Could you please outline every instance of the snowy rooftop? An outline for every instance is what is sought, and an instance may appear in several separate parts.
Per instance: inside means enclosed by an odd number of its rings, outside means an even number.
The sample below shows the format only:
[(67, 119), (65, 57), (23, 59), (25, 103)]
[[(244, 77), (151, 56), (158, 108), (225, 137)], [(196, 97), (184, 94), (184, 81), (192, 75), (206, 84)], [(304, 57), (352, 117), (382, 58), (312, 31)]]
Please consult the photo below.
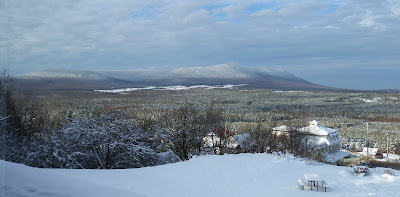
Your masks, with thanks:
[(312, 136), (308, 137), (308, 145), (313, 146), (317, 146), (330, 145), (340, 143), (341, 140), (340, 137), (338, 130), (321, 126), (320, 126), (318, 121), (314, 120), (309, 122), (310, 125), (306, 127), (302, 128), (299, 129), (300, 132), (304, 132), (312, 134), (317, 136)]
[(244, 147), (248, 146), (251, 142), (252, 138), (251, 140), (251, 137), (250, 133), (243, 133), (245, 134), (236, 135), (232, 137), (240, 144), (240, 146), (244, 148)]
[(335, 153), (330, 154), (327, 156), (326, 156), (324, 160), (328, 162), (335, 162), (345, 157), (350, 155), (350, 153), (346, 151), (340, 150), (342, 151), (339, 151)]
[(250, 133), (246, 133), (242, 134), (236, 135), (233, 136), (235, 140), (239, 142), (240, 143), (241, 141), (245, 141), (246, 140), (251, 139), (251, 137)]
[(297, 129), (295, 128), (290, 126), (284, 125), (276, 127), (273, 128), (274, 131), (294, 131)]
[(319, 125), (319, 122), (315, 120), (309, 122), (309, 126), (299, 129), (299, 131), (303, 132), (307, 132), (316, 135), (325, 135), (325, 136), (330, 134), (331, 133), (339, 132), (335, 129), (324, 127)]

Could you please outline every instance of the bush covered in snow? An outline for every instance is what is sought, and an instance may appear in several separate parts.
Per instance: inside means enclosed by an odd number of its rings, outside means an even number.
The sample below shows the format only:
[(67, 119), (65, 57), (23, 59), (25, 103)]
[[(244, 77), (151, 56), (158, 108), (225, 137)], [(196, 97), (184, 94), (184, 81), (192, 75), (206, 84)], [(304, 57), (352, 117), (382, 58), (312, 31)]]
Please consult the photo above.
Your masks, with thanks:
[(140, 128), (126, 120), (120, 113), (111, 112), (99, 116), (88, 119), (73, 119), (68, 122), (58, 131), (42, 132), (35, 135), (22, 137), (20, 143), (11, 146), (12, 154), (7, 160), (13, 161), (36, 167), (67, 168), (84, 168), (89, 169), (102, 168), (106, 169), (119, 168), (135, 168), (156, 165), (180, 161), (172, 151), (168, 150), (164, 152), (158, 153), (150, 146), (149, 135)]
[(369, 169), (367, 166), (354, 166), (353, 169), (354, 167), (354, 171), (355, 175), (360, 176), (364, 176), (368, 173)]
[(390, 169), (385, 169), (384, 172), (386, 175), (394, 176), (394, 171)]
[[(59, 138), (55, 142), (61, 150), (67, 153), (67, 162), (65, 167), (80, 168), (132, 168), (158, 164), (158, 157), (154, 150), (150, 148), (147, 144), (143, 142), (146, 137), (139, 127), (133, 125), (122, 118), (120, 114), (114, 113), (104, 114), (95, 119), (81, 120), (73, 120), (65, 125), (61, 130), (57, 132)], [(58, 159), (65, 159), (64, 156)], [(57, 154), (57, 149), (54, 154)]]

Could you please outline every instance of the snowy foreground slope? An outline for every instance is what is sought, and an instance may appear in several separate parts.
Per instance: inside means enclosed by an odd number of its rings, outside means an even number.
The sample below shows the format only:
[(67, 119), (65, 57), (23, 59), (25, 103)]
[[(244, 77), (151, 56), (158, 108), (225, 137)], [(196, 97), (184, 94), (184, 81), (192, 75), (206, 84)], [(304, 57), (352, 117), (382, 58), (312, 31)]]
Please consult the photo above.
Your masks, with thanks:
[[(312, 163), (290, 157), (280, 157), (268, 154), (240, 154), (238, 155), (210, 156), (198, 157), (185, 162), (138, 169), (116, 170), (76, 170), (54, 169), (40, 169), (28, 167), (18, 164), (0, 161), (0, 196), (97, 196), (126, 196), (135, 197), (139, 196), (164, 197), (228, 196), (232, 197), (271, 196), (294, 196), (298, 197), (305, 196), (386, 196), (400, 196), (400, 171), (393, 170), (396, 176), (385, 176), (382, 168), (372, 168), (366, 177), (358, 177), (354, 175), (351, 168)], [(296, 184), (298, 179), (309, 173), (316, 173), (330, 184), (331, 188), (327, 193), (306, 191), (299, 190)]]

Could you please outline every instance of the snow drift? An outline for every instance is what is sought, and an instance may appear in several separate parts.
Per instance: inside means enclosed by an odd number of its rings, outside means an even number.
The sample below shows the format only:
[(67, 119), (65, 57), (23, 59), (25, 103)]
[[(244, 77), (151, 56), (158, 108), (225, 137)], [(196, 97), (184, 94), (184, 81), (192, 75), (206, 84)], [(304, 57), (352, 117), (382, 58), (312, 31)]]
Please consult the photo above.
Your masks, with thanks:
[[(197, 157), (187, 161), (159, 166), (136, 169), (114, 170), (76, 170), (54, 169), (41, 169), (28, 167), (18, 164), (0, 161), (0, 196), (98, 196), (132, 196), (172, 197), (183, 196), (198, 197), (211, 196), (230, 196), (234, 197), (253, 196), (294, 196), (298, 197), (307, 196), (338, 196), (342, 197), (349, 196), (386, 196), (400, 196), (400, 172), (393, 169), (394, 175), (386, 175), (383, 168), (372, 168), (365, 177), (355, 176), (352, 168), (327, 165), (294, 158), (295, 157), (264, 154), (238, 154), (240, 155), (206, 156)], [(302, 178), (304, 174), (317, 174), (328, 183), (331, 187), (327, 193), (306, 191), (299, 190), (297, 186), (297, 179)]]

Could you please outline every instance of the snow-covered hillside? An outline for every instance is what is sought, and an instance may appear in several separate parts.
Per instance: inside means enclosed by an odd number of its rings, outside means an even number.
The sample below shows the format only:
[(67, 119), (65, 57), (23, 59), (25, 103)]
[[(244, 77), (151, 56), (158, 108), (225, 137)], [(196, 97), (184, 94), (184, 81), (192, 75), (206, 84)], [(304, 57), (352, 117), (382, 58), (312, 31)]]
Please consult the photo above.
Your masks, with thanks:
[(261, 78), (265, 77), (270, 76), (288, 79), (300, 79), (292, 74), (288, 72), (281, 69), (276, 69), (261, 67), (244, 67), (232, 64), (222, 64), (218, 65), (209, 66), (191, 67), (184, 67), (173, 69), (166, 69), (159, 71), (152, 69), (138, 69), (119, 71), (111, 71), (104, 73), (113, 77), (121, 79), (134, 81), (139, 80), (148, 80), (167, 79), (174, 78), (197, 79), (209, 78), (228, 79), (242, 79)]
[[(281, 157), (268, 154), (238, 154), (240, 155), (205, 156), (194, 158), (188, 161), (160, 166), (136, 169), (116, 170), (75, 170), (53, 169), (39, 169), (11, 163), (0, 161), (0, 196), (122, 196), (179, 197), (186, 196), (195, 197), (214, 196), (218, 197), (225, 196), (237, 197), (250, 196), (294, 196), (298, 197), (307, 196), (338, 196), (342, 197), (349, 196), (380, 196), (391, 197), (400, 196), (400, 171), (393, 170), (395, 176), (385, 176), (383, 168), (370, 169), (369, 174), (363, 178), (354, 175), (351, 168), (334, 166), (309, 162), (291, 157)], [(306, 191), (299, 190), (297, 186), (297, 179), (302, 178), (304, 174), (317, 174), (328, 183), (331, 187), (327, 193)]]
[(17, 76), (17, 78), (22, 79), (33, 79), (50, 78), (54, 78), (73, 79), (84, 79), (89, 80), (87, 79), (94, 80), (110, 80), (115, 79), (111, 77), (94, 71), (84, 70), (69, 70), (53, 69), (49, 69), (51, 70), (46, 70), (38, 72), (33, 72), (22, 75)]
[(171, 75), (168, 77), (185, 78), (235, 78), (240, 79), (244, 78), (248, 78), (252, 77), (248, 73), (244, 72), (244, 68), (237, 67), (233, 65), (229, 64), (223, 64), (219, 65), (203, 67), (184, 67), (172, 70), (169, 75)]

